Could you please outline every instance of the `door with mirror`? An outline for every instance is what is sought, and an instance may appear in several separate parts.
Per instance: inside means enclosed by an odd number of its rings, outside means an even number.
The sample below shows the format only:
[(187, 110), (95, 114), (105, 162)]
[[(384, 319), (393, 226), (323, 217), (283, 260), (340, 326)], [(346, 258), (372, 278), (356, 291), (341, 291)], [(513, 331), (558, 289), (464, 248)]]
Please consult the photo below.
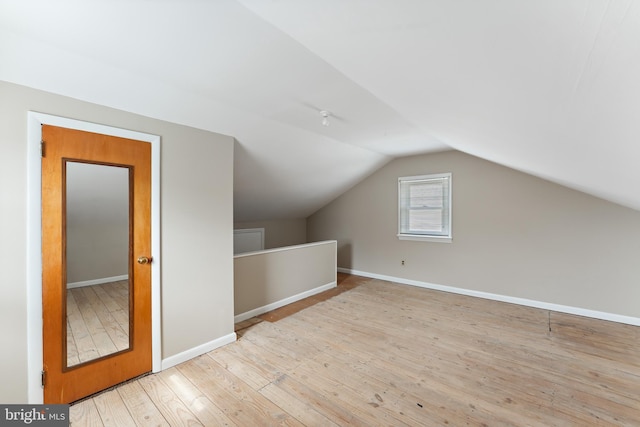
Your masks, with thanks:
[(150, 143), (45, 125), (42, 130), (45, 147), (42, 162), (43, 308), (43, 348), (45, 379), (44, 395), (45, 403), (69, 403), (151, 370), (151, 284), (150, 261), (151, 150)]

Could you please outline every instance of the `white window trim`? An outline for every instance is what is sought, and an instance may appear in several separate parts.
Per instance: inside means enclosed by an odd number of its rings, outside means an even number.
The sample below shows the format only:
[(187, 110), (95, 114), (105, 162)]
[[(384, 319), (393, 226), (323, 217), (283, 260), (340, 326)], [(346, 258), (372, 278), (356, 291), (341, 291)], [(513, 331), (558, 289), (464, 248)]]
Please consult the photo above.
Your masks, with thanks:
[(421, 235), (407, 234), (397, 234), (398, 240), (419, 241), (433, 242), (440, 243), (452, 243), (452, 236), (444, 236), (440, 237), (436, 236)]
[[(414, 176), (402, 177), (398, 177), (398, 232), (397, 236), (399, 240), (405, 240), (420, 241), (442, 243), (451, 243), (453, 238), (452, 227), (452, 173), (441, 173), (439, 174), (434, 174)], [(449, 206), (448, 213), (449, 232), (448, 235), (439, 236), (437, 235), (428, 235), (404, 233), (401, 232), (402, 227), (401, 223), (402, 219), (401, 186), (403, 182), (410, 181), (415, 181), (435, 179), (439, 179), (440, 178), (448, 178), (449, 182), (448, 191)]]

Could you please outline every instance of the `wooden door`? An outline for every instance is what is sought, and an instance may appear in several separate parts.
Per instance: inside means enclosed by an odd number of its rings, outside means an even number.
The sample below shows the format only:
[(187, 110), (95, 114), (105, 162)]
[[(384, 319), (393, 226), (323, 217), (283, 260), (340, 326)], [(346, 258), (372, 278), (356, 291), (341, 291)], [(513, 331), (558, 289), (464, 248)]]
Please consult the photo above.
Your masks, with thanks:
[[(42, 191), (43, 337), (44, 403), (69, 403), (152, 370), (151, 274), (151, 144), (145, 142), (46, 125), (43, 125)], [(89, 360), (70, 362), (70, 345), (77, 346), (72, 340), (70, 304), (67, 273), (68, 261), (67, 215), (70, 184), (67, 180), (69, 172), (79, 166), (112, 170), (125, 175), (126, 189), (127, 228), (124, 232), (128, 245), (123, 251), (127, 279), (125, 285), (126, 294), (120, 297), (126, 324), (117, 325), (117, 315), (87, 297), (81, 310), (74, 305), (76, 317), (84, 322), (86, 327), (78, 341), (88, 341), (114, 334), (120, 338), (121, 346), (104, 353), (92, 348), (95, 356)], [(106, 295), (105, 290), (99, 290), (90, 280), (78, 283), (92, 286), (83, 286), (81, 295)], [(101, 253), (93, 254), (91, 245), (82, 252), (85, 260), (100, 260)], [(107, 316), (112, 324), (97, 322), (98, 314)], [(95, 188), (89, 192), (99, 198), (103, 188)], [(92, 328), (98, 331), (93, 337), (85, 333)], [(86, 206), (94, 206), (90, 200)]]

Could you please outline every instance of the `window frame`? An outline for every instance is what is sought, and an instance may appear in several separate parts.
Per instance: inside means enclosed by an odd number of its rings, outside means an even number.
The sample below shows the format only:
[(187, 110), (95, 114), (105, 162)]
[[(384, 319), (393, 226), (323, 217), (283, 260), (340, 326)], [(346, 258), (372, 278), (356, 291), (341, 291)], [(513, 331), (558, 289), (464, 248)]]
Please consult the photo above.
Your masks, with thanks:
[[(434, 174), (412, 176), (398, 177), (398, 231), (397, 236), (399, 240), (410, 240), (445, 243), (452, 243), (452, 173), (440, 173)], [(403, 225), (403, 218), (406, 214), (402, 213), (408, 210), (408, 206), (403, 205), (403, 187), (410, 183), (422, 183), (430, 181), (440, 181), (443, 180), (448, 180), (448, 187), (443, 195), (443, 215), (446, 215), (446, 225), (448, 225), (448, 229), (446, 229), (444, 234), (414, 233), (402, 229)]]

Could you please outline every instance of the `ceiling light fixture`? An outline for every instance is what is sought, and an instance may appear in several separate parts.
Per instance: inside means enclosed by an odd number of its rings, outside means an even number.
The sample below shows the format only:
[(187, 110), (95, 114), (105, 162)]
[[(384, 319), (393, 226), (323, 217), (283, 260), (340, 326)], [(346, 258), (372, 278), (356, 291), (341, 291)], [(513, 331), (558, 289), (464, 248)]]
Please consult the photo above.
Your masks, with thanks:
[(321, 124), (326, 127), (327, 127), (330, 125), (329, 118), (331, 115), (330, 111), (322, 110), (319, 112), (322, 117), (322, 121)]

